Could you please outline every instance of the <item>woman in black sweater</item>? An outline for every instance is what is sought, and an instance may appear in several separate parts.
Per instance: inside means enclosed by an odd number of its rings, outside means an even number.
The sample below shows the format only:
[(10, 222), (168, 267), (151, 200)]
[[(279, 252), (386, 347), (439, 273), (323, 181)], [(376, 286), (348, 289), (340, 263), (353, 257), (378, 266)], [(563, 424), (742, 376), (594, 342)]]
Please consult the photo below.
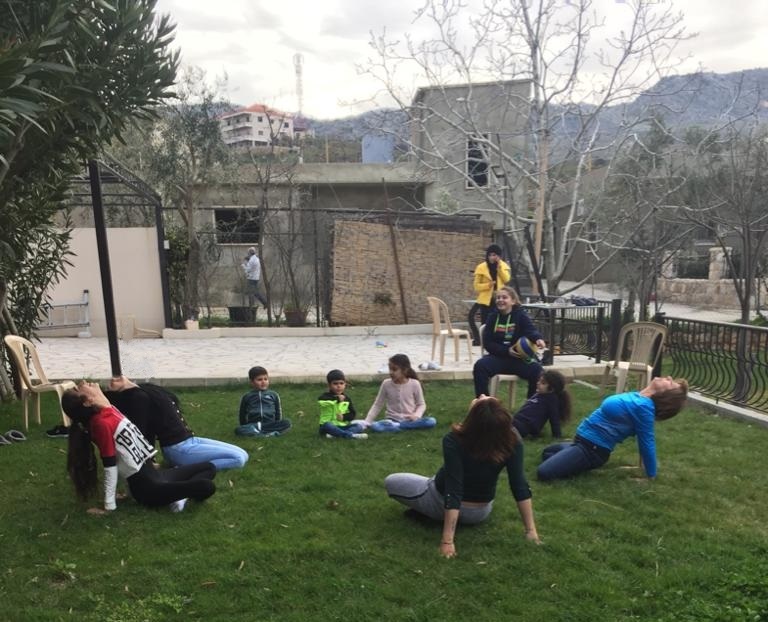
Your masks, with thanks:
[(440, 552), (444, 557), (453, 557), (457, 554), (454, 542), (455, 531), (458, 523), (474, 524), (484, 521), (491, 513), (499, 473), (506, 468), (510, 487), (524, 525), (526, 538), (540, 544), (533, 515), (530, 488), (523, 472), (523, 446), (520, 436), (511, 424), (511, 416), (497, 399), (482, 396), (472, 401), (467, 417), (461, 424), (454, 424), (451, 430), (443, 439), (443, 453), (444, 463), (433, 479), (409, 473), (394, 473), (385, 478), (385, 487), (390, 497), (422, 515), (443, 522)]

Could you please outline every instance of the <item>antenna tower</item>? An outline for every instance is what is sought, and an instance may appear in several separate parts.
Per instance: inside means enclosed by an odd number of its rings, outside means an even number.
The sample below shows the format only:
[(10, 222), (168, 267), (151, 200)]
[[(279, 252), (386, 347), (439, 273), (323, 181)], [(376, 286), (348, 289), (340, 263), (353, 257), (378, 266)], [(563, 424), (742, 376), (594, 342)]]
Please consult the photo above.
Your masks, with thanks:
[(303, 55), (300, 53), (295, 53), (293, 57), (296, 79), (296, 94), (298, 102), (298, 116), (302, 116), (303, 108), (303, 79), (302, 75)]

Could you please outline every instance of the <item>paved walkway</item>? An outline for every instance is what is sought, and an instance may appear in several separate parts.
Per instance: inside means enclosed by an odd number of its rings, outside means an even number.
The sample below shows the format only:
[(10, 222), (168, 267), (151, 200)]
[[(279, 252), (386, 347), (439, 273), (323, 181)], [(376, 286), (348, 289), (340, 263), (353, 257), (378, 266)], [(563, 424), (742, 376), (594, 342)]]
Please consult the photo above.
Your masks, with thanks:
[[(397, 353), (406, 353), (414, 366), (431, 360), (431, 334), (398, 334), (397, 327), (387, 327), (395, 334), (369, 334), (293, 337), (280, 335), (276, 336), (166, 339), (137, 339), (119, 342), (122, 369), (124, 374), (135, 379), (151, 379), (169, 385), (211, 385), (245, 381), (248, 369), (255, 365), (264, 365), (276, 381), (305, 382), (323, 381), (327, 370), (341, 368), (351, 379), (366, 380), (381, 378), (385, 372), (388, 358)], [(106, 338), (47, 338), (37, 345), (44, 369), (51, 379), (70, 379), (87, 378), (103, 380), (111, 376), (108, 345)], [(454, 361), (452, 343), (448, 342), (445, 363), (440, 371), (421, 372), (437, 379), (471, 378), (472, 365), (467, 355), (466, 344), (462, 339), (459, 362)], [(556, 357), (556, 367), (578, 368), (587, 375), (593, 366), (591, 360), (584, 356)], [(477, 358), (480, 348), (474, 347), (473, 361)]]
[[(170, 385), (210, 385), (244, 381), (251, 366), (264, 365), (277, 382), (321, 382), (329, 369), (340, 368), (351, 378), (362, 380), (381, 378), (389, 357), (396, 353), (407, 353), (414, 366), (431, 360), (432, 339), (429, 325), (409, 326), (353, 327), (338, 329), (233, 329), (228, 333), (214, 329), (207, 331), (165, 331), (165, 339), (137, 339), (119, 342), (122, 372), (133, 379), (150, 379)], [(111, 376), (108, 345), (106, 338), (45, 338), (38, 346), (43, 366), (51, 379), (89, 378), (103, 380)], [(429, 377), (444, 379), (471, 378), (472, 365), (462, 340), (459, 362), (454, 361), (452, 343), (448, 341), (445, 363), (440, 371), (423, 372)], [(730, 321), (739, 314), (736, 310), (707, 311), (681, 305), (664, 305), (667, 315), (713, 321)], [(603, 369), (585, 356), (559, 356), (555, 358), (555, 368), (573, 369), (576, 376), (593, 377)], [(607, 299), (613, 296), (606, 286), (582, 286), (577, 293)], [(473, 348), (473, 358), (478, 356), (480, 348)]]

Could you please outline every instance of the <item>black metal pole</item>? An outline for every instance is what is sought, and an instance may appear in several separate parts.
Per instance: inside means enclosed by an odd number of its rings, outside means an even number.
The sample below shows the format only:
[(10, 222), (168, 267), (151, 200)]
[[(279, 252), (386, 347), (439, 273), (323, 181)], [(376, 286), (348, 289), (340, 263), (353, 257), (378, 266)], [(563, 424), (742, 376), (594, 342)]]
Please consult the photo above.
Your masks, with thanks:
[(89, 159), (88, 164), (94, 218), (95, 234), (97, 245), (102, 288), (111, 367), (113, 378), (122, 375), (120, 362), (113, 292), (106, 229), (103, 206), (98, 161)]
[(167, 264), (167, 255), (168, 251), (163, 220), (162, 209), (162, 202), (159, 195), (154, 195), (155, 205), (154, 207), (158, 249), (161, 287), (163, 302), (164, 322), (165, 328), (173, 328), (173, 323), (170, 296), (170, 289)]

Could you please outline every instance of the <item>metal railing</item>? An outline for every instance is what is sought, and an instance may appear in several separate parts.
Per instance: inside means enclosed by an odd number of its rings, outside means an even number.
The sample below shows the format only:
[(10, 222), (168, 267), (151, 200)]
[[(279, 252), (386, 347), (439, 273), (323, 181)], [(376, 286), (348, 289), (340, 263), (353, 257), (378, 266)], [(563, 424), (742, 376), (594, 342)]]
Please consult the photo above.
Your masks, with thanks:
[[(533, 303), (523, 305), (539, 331), (544, 335), (552, 355), (584, 355), (594, 358), (596, 363), (612, 358), (621, 325), (621, 299), (605, 301), (593, 301), (597, 304), (577, 305), (567, 299), (556, 300), (545, 297), (546, 303), (553, 306), (548, 307)], [(548, 358), (543, 364), (549, 364), (552, 359)]]
[(662, 365), (663, 373), (686, 378), (691, 388), (706, 396), (732, 404), (768, 413), (768, 328), (737, 324), (690, 320), (658, 314), (653, 320), (668, 326), (668, 333)]
[(83, 290), (83, 296), (81, 302), (58, 304), (44, 304), (41, 311), (38, 323), (35, 328), (37, 330), (71, 328), (75, 328), (80, 327), (89, 328), (90, 321), (89, 314), (89, 294), (88, 290)]
[(621, 299), (605, 300), (589, 300), (592, 304), (583, 304), (584, 299), (579, 300), (580, 304), (573, 303), (578, 298), (559, 298), (555, 296), (543, 296), (537, 299), (554, 305), (550, 308), (536, 308), (537, 302), (531, 302), (529, 306), (523, 305), (536, 326), (543, 335), (550, 349), (550, 356), (545, 359), (544, 364), (551, 364), (551, 355), (581, 354), (595, 359), (595, 363), (612, 358), (621, 328)]

